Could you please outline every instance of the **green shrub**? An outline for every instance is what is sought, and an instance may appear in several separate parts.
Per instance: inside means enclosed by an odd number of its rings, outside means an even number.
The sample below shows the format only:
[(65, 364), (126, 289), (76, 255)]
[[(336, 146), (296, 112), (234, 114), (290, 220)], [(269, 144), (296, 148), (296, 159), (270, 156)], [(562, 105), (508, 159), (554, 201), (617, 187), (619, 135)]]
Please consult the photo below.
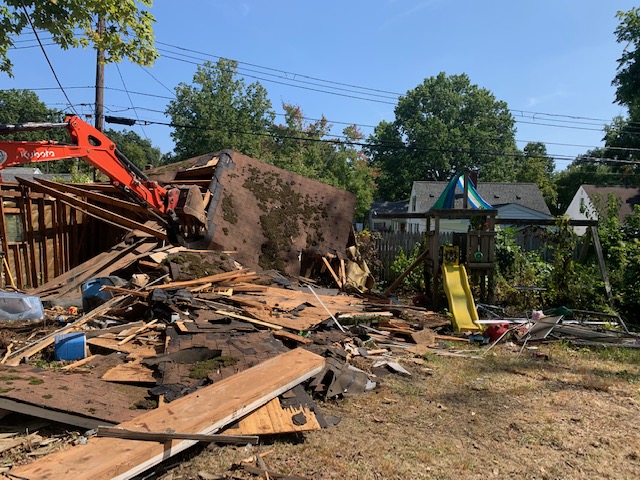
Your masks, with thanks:
[[(407, 256), (403, 249), (400, 250), (390, 268), (393, 274), (398, 277), (407, 270), (407, 269), (417, 258), (422, 252), (422, 246), (419, 241), (414, 247), (411, 253)], [(424, 292), (425, 288), (424, 277), (424, 270), (420, 266), (416, 268), (408, 275), (404, 279), (401, 286), (409, 290), (417, 292)]]

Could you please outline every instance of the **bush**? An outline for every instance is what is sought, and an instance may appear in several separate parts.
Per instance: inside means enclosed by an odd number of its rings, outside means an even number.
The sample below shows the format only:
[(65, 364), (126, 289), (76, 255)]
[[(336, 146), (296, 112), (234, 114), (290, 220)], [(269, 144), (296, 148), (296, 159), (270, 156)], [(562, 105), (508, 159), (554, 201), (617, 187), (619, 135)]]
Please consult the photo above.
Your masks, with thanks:
[[(420, 242), (417, 242), (409, 256), (406, 255), (403, 249), (401, 249), (390, 268), (397, 279), (418, 257), (422, 252), (422, 246)], [(425, 288), (423, 268), (417, 267), (408, 275), (404, 279), (401, 285), (401, 287), (417, 292), (424, 292)]]

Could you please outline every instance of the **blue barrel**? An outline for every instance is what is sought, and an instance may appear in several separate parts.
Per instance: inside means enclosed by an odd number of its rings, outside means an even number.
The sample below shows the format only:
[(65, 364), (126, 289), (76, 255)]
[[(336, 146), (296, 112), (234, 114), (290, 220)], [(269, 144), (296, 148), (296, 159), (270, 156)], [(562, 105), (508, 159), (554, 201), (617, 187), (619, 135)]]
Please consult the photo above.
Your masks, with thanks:
[(84, 332), (71, 332), (73, 333), (61, 334), (55, 336), (54, 352), (55, 360), (69, 360), (73, 361), (82, 359), (86, 357), (86, 340)]

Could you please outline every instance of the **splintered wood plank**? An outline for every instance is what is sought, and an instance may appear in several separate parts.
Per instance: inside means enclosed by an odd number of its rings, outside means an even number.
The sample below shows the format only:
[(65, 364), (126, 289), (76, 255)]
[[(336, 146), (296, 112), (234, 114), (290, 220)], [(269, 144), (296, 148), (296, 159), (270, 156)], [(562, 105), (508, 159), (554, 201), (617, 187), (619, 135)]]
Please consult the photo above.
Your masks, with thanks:
[(100, 379), (111, 382), (126, 383), (146, 383), (155, 384), (156, 380), (153, 375), (153, 370), (138, 362), (129, 362), (112, 368), (105, 373)]
[[(261, 435), (291, 433), (316, 430), (322, 429), (313, 411), (304, 406), (296, 407), (282, 407), (279, 398), (274, 398), (270, 402), (251, 413), (232, 426), (224, 430), (224, 432), (235, 435)], [(304, 418), (304, 423), (297, 425), (293, 418), (296, 414), (300, 418)]]
[[(185, 433), (210, 434), (249, 413), (321, 371), (324, 366), (324, 358), (302, 349), (296, 349), (280, 355), (151, 411), (144, 413), (133, 420), (117, 425), (122, 428), (145, 431), (160, 432), (169, 429)], [(57, 480), (67, 478), (90, 478), (94, 480), (116, 479), (121, 480), (128, 479), (195, 444), (195, 440), (178, 440), (161, 444), (99, 437), (90, 439), (87, 445), (79, 445), (44, 457), (30, 464), (12, 470), (12, 475), (43, 480)]]
[(95, 337), (87, 340), (87, 345), (103, 348), (112, 351), (118, 351), (134, 355), (139, 358), (144, 358), (154, 356), (157, 354), (156, 350), (154, 346), (146, 345), (143, 346), (131, 343), (120, 345), (118, 340), (111, 338)]

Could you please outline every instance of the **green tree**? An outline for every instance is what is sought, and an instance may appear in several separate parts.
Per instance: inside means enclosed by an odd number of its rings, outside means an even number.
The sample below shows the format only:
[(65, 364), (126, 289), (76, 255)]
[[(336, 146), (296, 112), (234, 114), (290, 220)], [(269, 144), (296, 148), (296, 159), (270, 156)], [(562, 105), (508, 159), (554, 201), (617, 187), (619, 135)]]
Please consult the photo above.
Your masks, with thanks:
[[(602, 157), (627, 160), (638, 160), (640, 156), (640, 136), (637, 131), (640, 120), (640, 9), (636, 7), (627, 12), (619, 11), (616, 16), (621, 21), (615, 31), (617, 42), (624, 45), (623, 53), (619, 59), (616, 74), (611, 84), (616, 87), (616, 103), (627, 108), (628, 113), (627, 117), (619, 116), (614, 118), (611, 124), (605, 127), (605, 147), (600, 153)], [(630, 164), (617, 164), (611, 163), (611, 165), (621, 169), (626, 177), (631, 173), (636, 174), (640, 173), (640, 169)]]
[(557, 188), (554, 182), (554, 174), (555, 164), (553, 158), (547, 155), (546, 146), (540, 142), (529, 142), (524, 149), (524, 154), (520, 163), (516, 171), (516, 180), (519, 182), (526, 182), (535, 183), (539, 188), (547, 204), (552, 211), (556, 214), (558, 195)]
[[(39, 98), (35, 92), (28, 90), (18, 89), (0, 90), (0, 124), (16, 124), (32, 122), (61, 122), (64, 118), (64, 114), (60, 111), (48, 108)], [(42, 132), (32, 132), (28, 134), (20, 134), (27, 139), (44, 139)]]
[(565, 170), (558, 172), (555, 176), (555, 182), (558, 193), (558, 211), (561, 213), (565, 212), (579, 187), (584, 184), (605, 185), (615, 185), (634, 186), (638, 184), (637, 167), (630, 164), (608, 164), (592, 159), (606, 158), (606, 148), (589, 150), (586, 154), (578, 156)]
[[(13, 45), (13, 38), (31, 25), (24, 13), (27, 9), (32, 25), (37, 29), (47, 31), (54, 42), (64, 49), (91, 46), (105, 50), (105, 63), (120, 62), (124, 57), (139, 65), (151, 65), (158, 56), (154, 43), (152, 25), (155, 18), (143, 7), (152, 7), (152, 0), (1, 0), (0, 4), (0, 70), (12, 76), (12, 64), (8, 56), (9, 50)], [(106, 29), (100, 34), (97, 29), (98, 18), (104, 19)]]
[(191, 85), (181, 83), (176, 89), (176, 99), (169, 102), (166, 113), (171, 116), (174, 127), (172, 137), (175, 141), (174, 162), (194, 156), (224, 149), (234, 149), (244, 154), (260, 158), (264, 151), (269, 149), (264, 145), (270, 143), (267, 131), (272, 124), (275, 116), (265, 88), (257, 82), (248, 85), (241, 79), (237, 78), (237, 61), (222, 59), (215, 64), (207, 62), (198, 67)]
[(141, 138), (136, 132), (123, 130), (119, 131), (108, 129), (103, 133), (116, 144), (118, 150), (143, 171), (147, 165), (156, 166), (160, 165), (162, 156), (160, 149), (153, 146), (150, 140)]
[[(64, 120), (64, 113), (47, 107), (32, 90), (12, 89), (0, 91), (0, 124), (8, 125), (35, 122), (46, 122), (59, 123)], [(68, 143), (70, 139), (67, 130), (63, 128), (43, 130), (29, 132), (21, 132), (2, 135), (1, 140), (6, 141), (40, 141), (47, 140)], [(69, 172), (74, 161), (69, 159), (53, 162), (44, 162), (37, 165), (42, 171), (52, 173)]]
[(622, 54), (618, 61), (617, 73), (612, 83), (616, 88), (616, 102), (628, 108), (631, 119), (636, 120), (640, 119), (640, 8), (636, 7), (626, 12), (620, 10), (616, 16), (621, 21), (615, 31), (617, 42), (625, 46)]
[(368, 148), (374, 164), (380, 169), (378, 197), (390, 200), (400, 200), (408, 198), (413, 180), (448, 180), (454, 173), (465, 169), (480, 168), (479, 179), (487, 181), (509, 181), (514, 179), (515, 158), (517, 150), (515, 142), (515, 122), (505, 102), (499, 101), (487, 90), (472, 84), (466, 74), (448, 76), (441, 72), (437, 77), (431, 77), (399, 99), (395, 112), (395, 122), (382, 121), (368, 140), (373, 144)]
[(375, 169), (370, 167), (368, 158), (357, 145), (364, 137), (355, 124), (347, 127), (342, 131), (345, 141), (332, 141), (327, 138), (330, 134), (331, 126), (324, 116), (320, 119), (312, 122), (306, 122), (300, 107), (284, 103), (283, 107), (285, 114), (285, 124), (272, 125), (270, 131), (274, 139), (272, 146), (271, 163), (281, 168), (356, 194), (356, 218), (364, 218), (370, 208), (375, 188)]

